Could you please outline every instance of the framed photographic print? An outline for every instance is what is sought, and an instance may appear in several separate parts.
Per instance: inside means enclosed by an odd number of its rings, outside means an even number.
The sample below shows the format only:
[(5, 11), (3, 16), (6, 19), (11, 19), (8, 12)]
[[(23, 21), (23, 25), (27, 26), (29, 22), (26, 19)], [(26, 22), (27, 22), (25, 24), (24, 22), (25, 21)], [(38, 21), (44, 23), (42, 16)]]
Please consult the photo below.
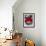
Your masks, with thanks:
[(23, 27), (28, 28), (34, 28), (35, 26), (35, 13), (23, 13)]

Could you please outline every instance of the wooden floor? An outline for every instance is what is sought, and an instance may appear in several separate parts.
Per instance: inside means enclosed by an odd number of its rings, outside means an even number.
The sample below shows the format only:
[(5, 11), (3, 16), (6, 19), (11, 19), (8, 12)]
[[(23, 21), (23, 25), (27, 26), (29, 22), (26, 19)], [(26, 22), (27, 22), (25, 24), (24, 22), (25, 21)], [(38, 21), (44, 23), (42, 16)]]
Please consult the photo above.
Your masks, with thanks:
[(15, 39), (11, 40), (5, 40), (7, 41), (0, 45), (1, 46), (16, 46), (15, 41)]
[[(22, 41), (22, 38), (20, 37), (22, 34), (21, 33), (16, 33), (12, 38), (13, 38), (12, 40), (6, 40), (6, 42), (3, 43), (3, 44), (0, 44), (0, 46), (16, 46), (16, 41)], [(0, 39), (0, 42), (5, 40), (4, 39)], [(21, 46), (23, 46), (21, 45)], [(19, 36), (19, 37), (18, 36)], [(19, 40), (18, 39), (19, 39)], [(21, 40), (20, 40), (21, 39)], [(22, 42), (21, 42), (22, 43)]]

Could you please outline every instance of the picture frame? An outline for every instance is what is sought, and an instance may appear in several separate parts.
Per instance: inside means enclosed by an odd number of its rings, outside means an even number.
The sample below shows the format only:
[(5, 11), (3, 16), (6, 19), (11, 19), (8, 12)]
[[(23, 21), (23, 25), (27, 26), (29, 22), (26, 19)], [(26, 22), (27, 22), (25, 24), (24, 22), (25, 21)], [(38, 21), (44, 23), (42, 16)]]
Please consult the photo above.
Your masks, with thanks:
[(23, 13), (23, 27), (26, 28), (34, 28), (35, 26), (35, 13)]

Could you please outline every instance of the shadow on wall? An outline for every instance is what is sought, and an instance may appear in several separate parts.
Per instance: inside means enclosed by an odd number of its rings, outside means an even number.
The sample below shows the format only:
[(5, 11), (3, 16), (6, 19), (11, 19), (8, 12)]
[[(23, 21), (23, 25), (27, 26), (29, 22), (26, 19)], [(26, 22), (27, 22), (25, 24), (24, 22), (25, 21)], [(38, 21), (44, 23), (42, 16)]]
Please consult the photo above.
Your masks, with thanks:
[[(41, 5), (40, 2), (41, 4), (40, 0), (22, 0), (24, 1), (20, 0), (21, 1), (17, 0), (19, 1), (15, 3), (12, 10), (13, 10), (14, 16), (14, 21), (15, 29), (19, 31), (17, 32), (22, 32), (23, 34), (24, 39), (27, 39), (25, 38), (33, 40), (35, 42), (36, 46), (41, 46), (41, 36), (40, 32), (41, 34), (40, 29), (40, 13), (41, 9), (40, 8)], [(24, 28), (23, 25), (23, 13), (35, 13), (35, 28)]]

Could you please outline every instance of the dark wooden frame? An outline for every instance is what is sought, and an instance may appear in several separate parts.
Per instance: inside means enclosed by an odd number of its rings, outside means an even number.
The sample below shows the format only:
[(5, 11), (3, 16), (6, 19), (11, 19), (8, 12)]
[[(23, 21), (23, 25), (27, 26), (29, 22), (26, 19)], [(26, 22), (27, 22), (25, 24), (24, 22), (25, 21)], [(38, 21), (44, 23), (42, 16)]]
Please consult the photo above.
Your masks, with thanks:
[[(35, 26), (35, 13), (23, 13), (23, 27), (26, 28), (34, 28)], [(34, 15), (34, 25), (30, 27), (25, 27), (24, 24), (24, 14), (30, 14)]]

